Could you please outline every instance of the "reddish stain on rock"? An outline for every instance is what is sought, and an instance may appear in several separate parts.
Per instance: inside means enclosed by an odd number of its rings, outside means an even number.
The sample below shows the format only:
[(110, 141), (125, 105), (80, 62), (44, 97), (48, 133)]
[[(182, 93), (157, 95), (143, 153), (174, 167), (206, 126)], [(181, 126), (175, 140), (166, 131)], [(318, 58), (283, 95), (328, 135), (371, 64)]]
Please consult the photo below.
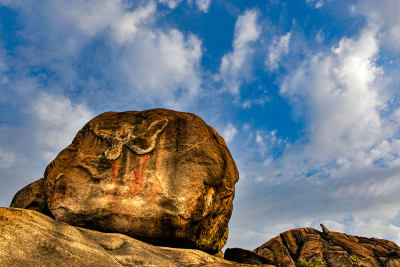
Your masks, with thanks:
[[(44, 179), (46, 200), (50, 211), (57, 220), (106, 232), (119, 232), (158, 245), (174, 244), (179, 247), (198, 248), (211, 253), (218, 252), (226, 242), (236, 182), (238, 178), (237, 168), (224, 141), (215, 130), (194, 114), (178, 112), (162, 109), (155, 109), (141, 112), (133, 111), (119, 113), (115, 112), (103, 113), (89, 122), (80, 130), (70, 146), (63, 150), (47, 168)], [(208, 194), (211, 188), (215, 194)], [(60, 173), (64, 175), (57, 181)], [(58, 186), (62, 181), (63, 187)], [(203, 211), (207, 205), (207, 212)]]

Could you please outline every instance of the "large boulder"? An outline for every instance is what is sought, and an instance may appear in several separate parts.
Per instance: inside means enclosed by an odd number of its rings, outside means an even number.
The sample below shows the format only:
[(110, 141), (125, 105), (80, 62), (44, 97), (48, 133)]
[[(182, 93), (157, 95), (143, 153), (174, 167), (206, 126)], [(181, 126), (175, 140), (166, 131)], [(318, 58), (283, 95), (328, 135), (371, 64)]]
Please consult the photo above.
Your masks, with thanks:
[(312, 228), (301, 228), (295, 229), (282, 233), (254, 250), (258, 254), (270, 260), (275, 266), (285, 266), (289, 267), (304, 266), (368, 266), (373, 267), (377, 266), (400, 267), (400, 247), (391, 241), (380, 239), (353, 236), (337, 232), (331, 232), (321, 224), (323, 231), (321, 232)]
[(36, 211), (10, 208), (0, 208), (0, 267), (16, 267), (39, 266), (55, 267), (59, 266), (68, 267), (90, 267), (94, 266), (99, 267), (159, 266), (177, 267), (188, 266), (211, 266), (216, 267), (245, 266), (240, 264), (236, 264), (211, 255), (200, 250), (159, 247), (151, 245), (121, 234), (103, 233), (78, 227), (71, 226), (63, 222), (57, 221)]
[(44, 177), (44, 190), (49, 210), (56, 219), (73, 225), (101, 231), (122, 233), (153, 244), (190, 248), (197, 248), (212, 253), (218, 252), (225, 244), (228, 233), (228, 223), (231, 215), (235, 184), (238, 180), (237, 168), (224, 141), (217, 132), (196, 115), (162, 109), (154, 109), (140, 112), (132, 111), (119, 113), (115, 112), (103, 113), (89, 122), (78, 132), (71, 145), (62, 151), (47, 167)]

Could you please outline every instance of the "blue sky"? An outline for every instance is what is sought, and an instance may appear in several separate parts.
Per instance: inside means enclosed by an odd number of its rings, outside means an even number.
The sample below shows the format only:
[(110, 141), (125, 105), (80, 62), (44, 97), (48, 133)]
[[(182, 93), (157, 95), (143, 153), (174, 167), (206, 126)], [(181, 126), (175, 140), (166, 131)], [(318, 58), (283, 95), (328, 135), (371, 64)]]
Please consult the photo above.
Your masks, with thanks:
[(326, 225), (329, 229), (357, 235), (385, 238), (400, 243), (400, 109), (399, 105), (400, 21), (400, 2), (396, 0), (313, 0), (284, 1), (172, 0), (147, 1), (101, 0), (0, 0), (0, 206), (8, 206), (15, 192), (27, 184), (42, 177), (46, 165), (71, 141), (78, 130), (91, 118), (105, 111), (141, 110), (160, 107), (196, 113), (223, 135), (238, 165), (240, 173), (227, 247), (254, 248), (283, 231), (296, 227)]

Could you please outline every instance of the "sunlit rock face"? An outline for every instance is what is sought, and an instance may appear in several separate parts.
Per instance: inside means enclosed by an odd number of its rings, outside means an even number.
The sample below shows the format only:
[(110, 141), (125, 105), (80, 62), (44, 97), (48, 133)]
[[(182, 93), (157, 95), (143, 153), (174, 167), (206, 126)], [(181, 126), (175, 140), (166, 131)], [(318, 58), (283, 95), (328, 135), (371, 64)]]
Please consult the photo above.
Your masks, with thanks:
[(208, 252), (218, 252), (226, 242), (234, 195), (234, 186), (238, 179), (238, 172), (236, 166), (224, 141), (215, 130), (194, 114), (185, 113), (162, 109), (155, 109), (141, 112), (133, 111), (120, 113), (114, 112), (103, 113), (89, 122), (80, 130), (70, 146), (63, 150), (47, 168), (44, 177), (44, 190), (49, 210), (56, 219), (70, 224), (107, 232), (116, 232), (125, 234), (153, 244), (202, 249)]
[(220, 258), (198, 250), (154, 246), (127, 236), (116, 233), (104, 233), (83, 228), (71, 226), (65, 223), (53, 219), (38, 212), (26, 209), (4, 208), (0, 207), (0, 267), (7, 267), (55, 266), (70, 267), (133, 267), (137, 266), (184, 267), (194, 266), (201, 267), (229, 267), (248, 266), (224, 260)]
[(312, 228), (300, 228), (294, 229), (284, 232), (255, 249), (254, 252), (267, 259), (275, 265), (292, 267), (301, 266), (366, 266), (370, 267), (381, 266), (400, 267), (400, 247), (393, 242), (381, 239), (353, 236), (337, 232), (330, 232), (325, 226), (321, 225), (323, 231), (321, 232)]

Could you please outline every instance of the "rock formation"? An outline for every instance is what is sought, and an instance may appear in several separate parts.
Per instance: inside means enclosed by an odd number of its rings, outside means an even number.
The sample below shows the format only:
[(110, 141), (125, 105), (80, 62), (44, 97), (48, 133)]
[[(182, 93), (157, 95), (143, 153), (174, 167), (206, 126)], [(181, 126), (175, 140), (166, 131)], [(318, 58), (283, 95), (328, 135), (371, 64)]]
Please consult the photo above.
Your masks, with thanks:
[[(70, 146), (63, 150), (46, 169), (43, 182), (43, 190), (46, 204), (42, 211), (59, 220), (73, 225), (105, 232), (115, 232), (124, 234), (153, 244), (187, 248), (197, 248), (212, 253), (218, 252), (226, 242), (234, 195), (234, 186), (238, 179), (238, 172), (236, 166), (224, 141), (215, 130), (194, 114), (185, 113), (162, 109), (155, 109), (141, 112), (133, 111), (119, 113), (115, 112), (103, 113), (89, 122), (80, 130)], [(31, 208), (27, 202), (43, 203), (39, 196), (41, 180), (20, 191), (11, 206), (22, 208)], [(39, 210), (43, 205), (36, 204), (34, 209)], [(29, 197), (33, 187), (37, 190)]]
[(266, 265), (271, 264), (274, 262), (272, 260), (262, 256), (252, 251), (240, 248), (227, 248), (224, 254), (224, 259), (235, 262), (256, 265)]
[(291, 230), (283, 233), (257, 248), (253, 251), (267, 259), (277, 266), (343, 266), (382, 266), (393, 267), (400, 266), (400, 247), (394, 243), (389, 241), (375, 238), (367, 238), (347, 235), (343, 233), (334, 232), (330, 232), (323, 226), (323, 232), (310, 228), (300, 228)]
[(0, 208), (0, 267), (17, 267), (38, 266), (55, 267), (59, 266), (68, 267), (97, 267), (162, 266), (174, 267), (193, 266), (213, 266), (218, 267), (247, 266), (230, 262), (208, 254), (200, 250), (157, 247), (137, 240), (122, 234), (103, 233), (83, 228), (70, 226), (66, 223), (55, 220), (38, 212), (32, 210), (9, 208)]
[(156, 109), (140, 112), (109, 112), (101, 114), (86, 124), (78, 133), (72, 143), (59, 154), (47, 167), (43, 178), (21, 189), (14, 197), (10, 208), (0, 208), (0, 266), (160, 266), (249, 266), (245, 264), (292, 267), (301, 266), (371, 266), (400, 267), (400, 247), (390, 241), (373, 238), (358, 237), (330, 231), (322, 225), (322, 232), (311, 228), (294, 229), (283, 233), (252, 251), (238, 248), (227, 249), (223, 259), (221, 249), (226, 242), (229, 222), (238, 174), (237, 168), (224, 141), (215, 130), (196, 115), (162, 109)]
[(10, 207), (29, 209), (38, 211), (49, 216), (52, 216), (49, 210), (48, 211), (47, 203), (43, 189), (43, 178), (42, 178), (26, 186), (17, 192), (14, 197), (10, 205)]

